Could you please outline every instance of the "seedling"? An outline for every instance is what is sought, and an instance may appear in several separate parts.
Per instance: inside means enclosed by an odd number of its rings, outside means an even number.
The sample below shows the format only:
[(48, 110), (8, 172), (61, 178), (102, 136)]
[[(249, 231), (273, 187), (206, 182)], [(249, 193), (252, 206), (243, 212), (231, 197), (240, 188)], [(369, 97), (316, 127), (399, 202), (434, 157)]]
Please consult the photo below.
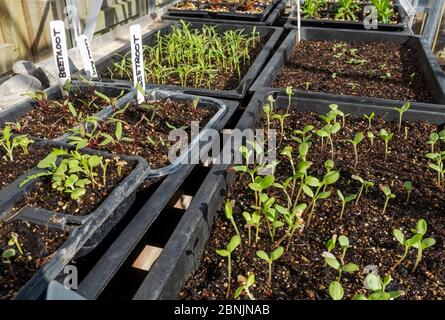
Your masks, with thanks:
[(233, 211), (232, 204), (230, 199), (227, 199), (224, 210), (226, 218), (230, 221), (235, 230), (236, 234), (240, 237), (241, 237), (239, 230), (233, 217)]
[(359, 270), (358, 264), (350, 263), (346, 263), (345, 260), (346, 253), (350, 245), (349, 240), (346, 236), (342, 235), (338, 237), (338, 241), (342, 249), (342, 253), (339, 259), (332, 253), (327, 251), (323, 252), (322, 256), (323, 256), (327, 265), (338, 271), (337, 281), (340, 282), (342, 277), (343, 273), (353, 273)]
[(335, 16), (336, 19), (357, 21), (357, 17), (355, 13), (359, 8), (358, 4), (353, 0), (339, 0), (337, 8), (337, 12)]
[(407, 193), (407, 195), (405, 203), (406, 205), (409, 202), (410, 196), (412, 192), (413, 188), (412, 182), (410, 181), (405, 181), (403, 184), (403, 186)]
[(398, 131), (400, 132), (402, 126), (403, 114), (410, 109), (411, 106), (410, 103), (406, 103), (400, 108), (395, 108), (395, 109), (399, 114), (399, 120)]
[(415, 72), (413, 73), (412, 73), (409, 75), (410, 79), (410, 84), (413, 84), (416, 74)]
[(248, 229), (248, 244), (250, 247), (251, 243), (251, 228), (254, 227), (256, 228), (255, 241), (256, 243), (258, 240), (259, 236), (259, 228), (261, 219), (261, 215), (256, 213), (251, 214), (248, 212), (243, 212), (243, 216), (246, 222), (246, 226)]
[(416, 227), (411, 229), (413, 236), (409, 239), (405, 239), (404, 233), (399, 229), (394, 229), (393, 234), (397, 241), (405, 247), (404, 253), (399, 261), (393, 266), (394, 270), (398, 266), (404, 261), (407, 256), (408, 252), (411, 247), (417, 248), (417, 256), (413, 268), (411, 272), (413, 273), (416, 269), (422, 258), (423, 252), (426, 249), (435, 245), (436, 241), (434, 238), (429, 238), (423, 239), (427, 231), (427, 222), (423, 219), (419, 219), (416, 224)]
[(5, 250), (2, 254), (2, 259), (3, 259), (2, 263), (10, 265), (11, 263), (11, 258), (15, 257), (16, 255), (16, 251), (12, 248)]
[(226, 298), (228, 298), (230, 294), (231, 284), (231, 255), (235, 250), (241, 243), (241, 239), (238, 235), (234, 235), (230, 240), (226, 248), (222, 249), (216, 250), (216, 253), (221, 256), (227, 258), (228, 262), (228, 286), (226, 296)]
[(438, 133), (436, 132), (432, 132), (434, 133), (431, 133), (427, 142), (427, 144), (431, 145), (431, 153), (434, 153), (435, 151), (435, 146), (439, 139), (440, 138)]
[(444, 178), (445, 172), (444, 168), (443, 161), (445, 158), (445, 152), (441, 151), (438, 152), (426, 154), (426, 158), (427, 158), (436, 162), (434, 163), (428, 163), (428, 167), (433, 170), (436, 171), (437, 175), (437, 185), (442, 191), (444, 188)]
[(28, 149), (30, 144), (34, 143), (34, 141), (29, 139), (26, 135), (16, 136), (18, 137), (12, 137), (12, 129), (10, 126), (6, 126), (1, 132), (0, 141), (0, 146), (7, 152), (3, 159), (9, 159), (10, 162), (14, 161), (14, 152), (17, 147), (21, 148), (24, 155), (29, 155)]
[(330, 144), (331, 148), (331, 159), (334, 160), (334, 150), (333, 135), (337, 133), (341, 128), (341, 127), (340, 123), (336, 122), (333, 124), (326, 124), (322, 129), (315, 131), (316, 135), (323, 139), (323, 138), (327, 138)]
[(357, 135), (356, 133), (353, 140), (345, 140), (348, 142), (352, 144), (354, 151), (355, 156), (355, 160), (354, 169), (356, 168), (359, 161), (358, 156), (357, 146), (362, 142), (364, 138), (364, 134), (362, 132), (358, 132)]
[(381, 77), (382, 80), (387, 80), (391, 79), (392, 76), (390, 72), (385, 72)]
[(347, 85), (352, 89), (350, 90), (354, 91), (359, 87), (361, 86), (357, 83), (352, 82), (348, 82)]
[(361, 183), (360, 189), (358, 195), (356, 199), (355, 205), (357, 205), (362, 195), (364, 189), (365, 191), (366, 189), (366, 194), (369, 187), (373, 187), (374, 185), (374, 183), (370, 181), (367, 181), (356, 175), (352, 175), (352, 177), (351, 178)]
[(248, 274), (247, 278), (243, 277), (240, 277), (243, 283), (240, 287), (237, 288), (234, 294), (234, 299), (238, 299), (243, 292), (245, 292), (245, 293), (250, 300), (255, 300), (255, 299), (251, 293), (249, 288), (255, 284), (255, 276), (253, 273), (249, 273), (251, 274)]
[(367, 136), (371, 143), (371, 145), (374, 145), (374, 140), (375, 136), (373, 132), (369, 131), (367, 132)]
[(348, 195), (344, 196), (342, 192), (339, 190), (337, 190), (337, 194), (340, 199), (342, 203), (342, 207), (340, 215), (340, 220), (342, 219), (345, 209), (347, 203), (352, 201), (356, 199), (357, 197), (357, 195), (356, 194)]
[(391, 274), (387, 274), (383, 279), (378, 275), (372, 272), (370, 272), (365, 278), (366, 289), (370, 290), (372, 293), (367, 297), (362, 294), (355, 295), (351, 300), (390, 300), (395, 299), (403, 295), (404, 295), (404, 291), (401, 290), (386, 292), (386, 287), (392, 280)]
[(18, 235), (15, 233), (11, 233), (10, 238), (8, 242), (8, 245), (11, 246), (15, 246), (16, 248), (23, 257), (24, 253), (24, 252), (20, 244), (18, 239)]
[[(303, 192), (312, 199), (311, 202), (311, 210), (309, 214), (307, 222), (307, 226), (309, 226), (314, 214), (317, 201), (323, 199), (327, 199), (331, 195), (331, 191), (327, 191), (321, 192), (323, 188), (327, 185), (331, 185), (338, 181), (340, 176), (339, 172), (335, 171), (331, 171), (325, 175), (321, 181), (315, 177), (311, 176), (307, 176), (303, 185), (302, 186)], [(311, 188), (311, 187), (317, 188), (315, 194)]]
[(389, 0), (372, 0), (372, 3), (377, 10), (378, 16), (379, 16), (379, 20), (383, 23), (390, 23), (390, 21), (394, 14), (391, 3)]
[(389, 141), (392, 140), (392, 139), (394, 135), (393, 133), (389, 133), (386, 129), (381, 129), (379, 134), (383, 141), (384, 141), (385, 145), (385, 161), (387, 161), (388, 153), (389, 153), (388, 148)]
[(277, 248), (272, 252), (269, 255), (265, 252), (261, 250), (256, 252), (257, 257), (267, 262), (268, 264), (268, 271), (269, 269), (268, 276), (268, 282), (271, 283), (272, 281), (272, 266), (273, 262), (277, 260), (282, 256), (284, 252), (284, 248), (280, 246)]
[(288, 101), (287, 112), (285, 113), (290, 114), (291, 101), (293, 94), (293, 90), (292, 86), (288, 86), (287, 88), (286, 86), (286, 93), (288, 96)]
[(367, 114), (362, 115), (364, 116), (364, 117), (368, 122), (368, 128), (366, 129), (371, 130), (372, 126), (372, 121), (375, 117), (375, 113), (373, 112), (371, 112), (371, 113), (367, 115)]
[(294, 207), (292, 211), (290, 211), (283, 207), (278, 205), (275, 206), (276, 210), (280, 213), (284, 215), (284, 219), (287, 225), (286, 235), (279, 240), (277, 244), (280, 245), (287, 237), (287, 243), (286, 250), (287, 252), (292, 241), (294, 235), (297, 230), (302, 230), (304, 227), (304, 222), (302, 216), (307, 207), (307, 203), (302, 203)]
[(279, 120), (280, 126), (280, 139), (279, 143), (280, 145), (284, 137), (284, 127), (286, 118), (287, 118), (291, 115), (289, 114), (282, 114), (284, 115), (279, 114), (275, 114), (271, 117), (274, 119)]
[(328, 292), (332, 300), (342, 300), (344, 295), (344, 290), (340, 282), (338, 281), (332, 281), (329, 286)]
[(272, 112), (272, 108), (270, 104), (268, 103), (267, 103), (263, 106), (263, 110), (266, 117), (267, 133), (271, 132), (270, 131), (271, 122)]
[(312, 84), (311, 82), (305, 82), (304, 84), (306, 91), (308, 91)]
[(307, 142), (309, 142), (311, 137), (312, 137), (311, 133), (314, 129), (314, 126), (310, 125), (308, 125), (304, 127), (303, 130), (294, 130), (294, 132), (293, 133), (302, 137), (293, 137), (293, 140), (299, 143), (299, 144)]
[(388, 204), (390, 199), (395, 199), (396, 197), (396, 195), (392, 193), (390, 188), (387, 186), (382, 186), (381, 184), (380, 188), (384, 194), (385, 196), (385, 203), (383, 209), (382, 214), (385, 214), (386, 210)]

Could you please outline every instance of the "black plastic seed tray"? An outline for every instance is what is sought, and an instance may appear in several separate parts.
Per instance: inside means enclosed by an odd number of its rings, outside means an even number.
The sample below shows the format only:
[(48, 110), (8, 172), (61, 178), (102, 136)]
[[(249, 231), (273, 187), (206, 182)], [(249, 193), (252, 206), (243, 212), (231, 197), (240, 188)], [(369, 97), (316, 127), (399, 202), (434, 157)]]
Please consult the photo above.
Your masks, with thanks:
[[(139, 157), (120, 157), (135, 166), (131, 172), (94, 211), (85, 216), (80, 217), (73, 214), (63, 214), (37, 208), (23, 208), (12, 216), (11, 212), (17, 202), (35, 189), (38, 180), (29, 183), (21, 188), (17, 187), (26, 175), (22, 176), (6, 188), (0, 191), (0, 220), (4, 221), (12, 218), (17, 219), (24, 219), (33, 223), (44, 226), (53, 221), (62, 228), (68, 228), (70, 235), (61, 247), (53, 254), (51, 258), (32, 278), (19, 292), (15, 299), (37, 299), (46, 289), (48, 282), (56, 277), (70, 261), (83, 249), (86, 254), (84, 246), (90, 242), (97, 245), (110, 230), (111, 226), (115, 223), (115, 216), (128, 211), (134, 199), (137, 188), (144, 180), (149, 170), (147, 162)], [(56, 148), (62, 147), (68, 149), (73, 149), (68, 144), (46, 141), (39, 141), (40, 144), (49, 144)], [(82, 153), (95, 154), (107, 157), (113, 157), (112, 155), (94, 150), (84, 149)], [(41, 171), (36, 168), (30, 171), (28, 176)]]
[[(307, 18), (301, 17), (301, 27), (316, 27), (320, 28), (341, 29), (367, 30), (364, 25), (364, 21), (345, 21), (326, 19), (321, 19)], [(398, 4), (394, 5), (394, 9), (398, 14), (401, 20), (397, 23), (378, 23), (377, 27), (377, 31), (398, 32), (404, 32), (408, 33), (409, 29), (408, 24), (409, 18), (406, 12), (402, 6)], [(297, 20), (295, 12), (292, 12), (284, 25), (285, 28), (293, 29), (297, 28)], [(376, 29), (369, 29), (369, 31), (376, 31)]]
[[(253, 62), (251, 66), (236, 88), (231, 90), (217, 90), (200, 88), (184, 87), (173, 85), (169, 85), (147, 84), (147, 89), (155, 89), (155, 88), (179, 91), (188, 94), (193, 94), (201, 96), (208, 96), (223, 99), (241, 100), (245, 98), (249, 88), (256, 78), (270, 56), (283, 30), (282, 28), (260, 26), (219, 24), (214, 25), (218, 33), (222, 33), (228, 30), (242, 30), (246, 34), (250, 34), (255, 29), (266, 42), (261, 51)], [(103, 78), (113, 63), (121, 60), (123, 56), (130, 52), (130, 45), (126, 45), (104, 58), (97, 62), (97, 70), (101, 78), (100, 82), (110, 82), (114, 84), (132, 85), (132, 82), (124, 79), (116, 79), (112, 80)], [(162, 27), (158, 28), (143, 36), (143, 44), (149, 46), (156, 43), (156, 36), (159, 30), (162, 36), (171, 32), (173, 26), (177, 27), (181, 27), (180, 22), (170, 22)], [(212, 25), (214, 24), (190, 23), (190, 29), (200, 29), (205, 25)]]
[[(428, 86), (432, 93), (433, 104), (445, 104), (445, 75), (442, 71), (435, 56), (424, 39), (421, 37), (403, 34), (377, 31), (373, 32), (354, 30), (337, 30), (307, 27), (302, 29), (301, 36), (302, 40), (350, 41), (369, 42), (391, 42), (399, 44), (406, 43), (415, 51), (420, 69), (424, 76)], [(282, 68), (289, 60), (296, 45), (297, 30), (291, 30), (288, 35), (269, 61), (263, 70), (249, 90), (252, 93), (263, 87), (271, 87)], [(318, 99), (329, 98), (337, 99), (353, 103), (359, 103), (377, 105), (392, 103), (396, 105), (404, 104), (400, 101), (369, 97), (329, 94), (314, 92), (310, 92), (311, 96)]]
[[(177, 299), (180, 291), (191, 274), (199, 268), (206, 243), (210, 236), (214, 221), (223, 206), (228, 187), (235, 180), (235, 174), (230, 169), (230, 163), (213, 167), (189, 206), (159, 257), (153, 265), (143, 281), (133, 299), (142, 300)], [(292, 107), (302, 111), (309, 111), (324, 114), (329, 110), (329, 104), (338, 104), (343, 112), (361, 117), (364, 113), (374, 112), (388, 121), (399, 119), (399, 115), (391, 103), (384, 106), (365, 106), (351, 101), (345, 102), (334, 99), (318, 99), (303, 97), (298, 93), (292, 97)], [(258, 126), (263, 116), (263, 106), (269, 95), (273, 95), (276, 100), (274, 104), (276, 108), (288, 108), (288, 96), (284, 90), (269, 88), (261, 88), (254, 96), (245, 111), (236, 128), (242, 131), (249, 128), (254, 129)], [(445, 124), (445, 114), (439, 106), (419, 104), (414, 103), (404, 115), (404, 119), (410, 121), (420, 120), (432, 122), (441, 125)], [(233, 149), (231, 145), (226, 146)]]
[(261, 5), (262, 8), (264, 8), (263, 12), (257, 14), (236, 12), (237, 8), (241, 6), (236, 3), (222, 2), (218, 3), (224, 8), (233, 10), (233, 12), (224, 12), (210, 11), (205, 9), (201, 9), (199, 6), (206, 3), (203, 1), (190, 1), (199, 8), (192, 10), (183, 10), (179, 8), (169, 8), (168, 14), (172, 16), (176, 16), (184, 18), (190, 18), (194, 17), (197, 18), (231, 20), (235, 20), (247, 22), (249, 21), (258, 22), (262, 22), (266, 20), (266, 19), (276, 6), (281, 0), (273, 0), (271, 4), (265, 5)]

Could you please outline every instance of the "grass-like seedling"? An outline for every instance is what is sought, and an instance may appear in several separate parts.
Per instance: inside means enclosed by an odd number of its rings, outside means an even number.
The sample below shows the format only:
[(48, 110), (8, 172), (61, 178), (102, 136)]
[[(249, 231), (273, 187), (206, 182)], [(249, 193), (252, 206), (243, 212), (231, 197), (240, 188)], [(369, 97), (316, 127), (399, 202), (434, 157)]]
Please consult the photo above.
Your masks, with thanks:
[(238, 236), (241, 237), (240, 233), (233, 216), (233, 211), (232, 204), (230, 199), (227, 199), (226, 203), (225, 204), (224, 210), (226, 218), (229, 220), (234, 228), (235, 231)]
[(354, 170), (357, 166), (359, 161), (358, 157), (358, 153), (357, 146), (362, 142), (364, 138), (364, 134), (362, 132), (358, 132), (354, 137), (352, 140), (345, 140), (348, 142), (352, 144), (354, 152), (355, 158)]
[(273, 262), (277, 260), (282, 256), (284, 252), (284, 248), (280, 246), (273, 251), (269, 255), (265, 252), (261, 250), (257, 251), (256, 254), (259, 258), (267, 262), (268, 264), (268, 282), (271, 283), (272, 281), (272, 266)]
[(342, 203), (342, 207), (340, 215), (340, 219), (341, 221), (345, 210), (345, 208), (347, 203), (352, 201), (356, 199), (357, 197), (357, 195), (356, 194), (348, 195), (344, 196), (342, 192), (339, 190), (337, 190), (337, 194), (340, 199)]
[(353, 296), (352, 300), (390, 300), (395, 299), (405, 294), (402, 290), (392, 291), (387, 292), (386, 288), (392, 280), (391, 274), (387, 274), (383, 279), (378, 275), (371, 272), (365, 278), (366, 289), (370, 290), (372, 293), (367, 297), (362, 294), (358, 294)]
[(390, 23), (391, 18), (394, 16), (394, 11), (391, 4), (390, 0), (371, 0), (372, 5), (377, 9), (378, 17), (381, 22), (386, 24)]
[(365, 114), (363, 115), (366, 120), (368, 121), (368, 125), (367, 129), (370, 130), (371, 130), (372, 126), (372, 121), (375, 117), (375, 113), (373, 112), (369, 113), (371, 114)]
[(254, 273), (249, 273), (247, 277), (248, 278), (242, 277), (243, 283), (240, 287), (237, 288), (234, 294), (234, 299), (238, 299), (241, 295), (244, 292), (250, 300), (255, 300), (255, 299), (251, 293), (250, 291), (250, 287), (252, 287), (255, 283), (255, 277)]
[[(215, 26), (204, 26), (199, 30), (192, 30), (188, 23), (182, 22), (180, 27), (173, 27), (169, 34), (163, 35), (159, 32), (156, 37), (156, 43), (151, 46), (144, 46), (145, 66), (147, 82), (162, 84), (178, 83), (182, 86), (205, 87), (210, 88), (219, 74), (224, 73), (233, 73), (241, 80), (241, 68), (243, 63), (247, 63), (251, 59), (250, 50), (256, 47), (260, 41), (259, 33), (254, 28), (251, 34), (243, 34), (243, 30), (229, 30), (219, 34)], [(130, 55), (127, 54), (109, 70), (111, 77), (131, 78), (131, 64)]]
[(216, 253), (221, 256), (227, 258), (228, 262), (228, 287), (227, 289), (226, 298), (228, 298), (230, 294), (231, 286), (231, 256), (232, 254), (235, 250), (241, 243), (241, 239), (238, 235), (234, 235), (230, 240), (225, 249), (222, 249), (216, 250)]
[(7, 152), (3, 159), (9, 159), (10, 162), (14, 161), (14, 152), (17, 148), (21, 148), (24, 155), (28, 155), (29, 153), (28, 149), (30, 145), (34, 143), (34, 141), (29, 139), (27, 135), (22, 135), (14, 137), (12, 135), (12, 128), (8, 125), (0, 131), (0, 146)]
[(399, 114), (399, 120), (398, 131), (400, 132), (402, 125), (403, 118), (403, 114), (410, 109), (411, 106), (410, 103), (406, 103), (400, 108), (395, 108), (395, 109)]
[(368, 188), (374, 186), (374, 183), (370, 181), (367, 181), (362, 178), (361, 177), (356, 175), (352, 175), (352, 179), (353, 179), (360, 182), (361, 184), (360, 188), (355, 204), (357, 205), (361, 197), (364, 190), (367, 192)]
[(409, 248), (413, 247), (417, 249), (417, 256), (413, 266), (412, 273), (416, 270), (422, 258), (424, 250), (435, 245), (436, 241), (434, 238), (424, 238), (427, 231), (427, 222), (423, 219), (419, 219), (416, 224), (416, 227), (411, 229), (413, 235), (410, 239), (405, 239), (404, 233), (399, 229), (394, 229), (393, 234), (397, 241), (405, 247), (404, 253), (399, 261), (394, 265), (394, 269), (402, 263), (406, 258), (408, 254)]
[(414, 189), (411, 181), (405, 181), (403, 184), (404, 189), (405, 189), (407, 194), (405, 203), (407, 204), (409, 202), (411, 193), (412, 193), (413, 189)]
[(390, 188), (387, 186), (382, 186), (381, 184), (380, 188), (384, 194), (385, 196), (385, 201), (384, 206), (382, 212), (382, 214), (385, 214), (387, 207), (388, 204), (390, 199), (392, 199), (396, 198), (396, 195), (392, 193)]
[(360, 8), (359, 7), (355, 0), (340, 0), (338, 3), (337, 7), (337, 11), (335, 17), (336, 19), (347, 20), (357, 21), (356, 11)]
[(389, 149), (388, 144), (389, 146), (389, 141), (392, 140), (392, 139), (394, 135), (393, 133), (389, 133), (386, 129), (381, 129), (379, 133), (379, 134), (381, 138), (384, 142), (385, 146), (385, 161), (387, 161), (388, 153), (389, 153)]

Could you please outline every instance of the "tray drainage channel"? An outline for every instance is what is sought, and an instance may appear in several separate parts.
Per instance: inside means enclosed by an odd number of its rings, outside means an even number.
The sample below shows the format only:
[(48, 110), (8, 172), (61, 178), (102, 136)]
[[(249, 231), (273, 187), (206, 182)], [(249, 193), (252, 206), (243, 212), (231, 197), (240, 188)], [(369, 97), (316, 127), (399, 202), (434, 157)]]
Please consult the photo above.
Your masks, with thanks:
[(211, 167), (200, 165), (195, 167), (178, 191), (158, 217), (145, 235), (128, 257), (120, 269), (113, 278), (98, 298), (104, 300), (113, 299), (131, 299), (134, 295), (153, 264), (161, 253), (163, 248), (172, 234), (199, 188), (209, 172)]

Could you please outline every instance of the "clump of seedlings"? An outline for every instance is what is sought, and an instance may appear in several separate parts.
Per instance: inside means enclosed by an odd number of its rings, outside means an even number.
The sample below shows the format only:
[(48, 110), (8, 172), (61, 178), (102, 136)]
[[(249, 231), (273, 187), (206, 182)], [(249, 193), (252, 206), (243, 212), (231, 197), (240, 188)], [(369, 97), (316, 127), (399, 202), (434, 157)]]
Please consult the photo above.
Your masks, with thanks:
[[(156, 43), (152, 46), (144, 46), (146, 80), (151, 83), (176, 85), (200, 88), (211, 88), (217, 86), (221, 89), (234, 85), (230, 79), (234, 75), (240, 81), (245, 67), (251, 64), (252, 52), (261, 41), (259, 34), (255, 29), (249, 34), (245, 34), (243, 29), (237, 30), (229, 30), (219, 34), (214, 26), (203, 26), (201, 30), (190, 28), (189, 24), (182, 21), (180, 27), (174, 26), (169, 34), (163, 35), (159, 32), (156, 37)], [(113, 67), (109, 69), (108, 73), (111, 78), (130, 79), (132, 73), (130, 56), (127, 54), (122, 60), (114, 63)]]
[(328, 251), (323, 252), (323, 257), (326, 264), (332, 268), (338, 271), (337, 280), (332, 282), (329, 286), (329, 294), (333, 300), (341, 300), (343, 296), (344, 291), (341, 285), (341, 281), (343, 273), (353, 273), (358, 271), (359, 269), (358, 265), (345, 261), (345, 258), (347, 251), (350, 247), (349, 238), (341, 234), (338, 238), (338, 242), (342, 250), (341, 254), (338, 258), (331, 252), (335, 249), (336, 241), (336, 236), (327, 243), (327, 247)]
[(11, 161), (14, 161), (14, 154), (18, 148), (25, 155), (29, 155), (28, 147), (35, 142), (33, 140), (29, 139), (27, 135), (23, 135), (12, 137), (12, 130), (10, 126), (6, 126), (3, 130), (0, 130), (0, 147), (3, 148), (6, 154), (3, 159)]

